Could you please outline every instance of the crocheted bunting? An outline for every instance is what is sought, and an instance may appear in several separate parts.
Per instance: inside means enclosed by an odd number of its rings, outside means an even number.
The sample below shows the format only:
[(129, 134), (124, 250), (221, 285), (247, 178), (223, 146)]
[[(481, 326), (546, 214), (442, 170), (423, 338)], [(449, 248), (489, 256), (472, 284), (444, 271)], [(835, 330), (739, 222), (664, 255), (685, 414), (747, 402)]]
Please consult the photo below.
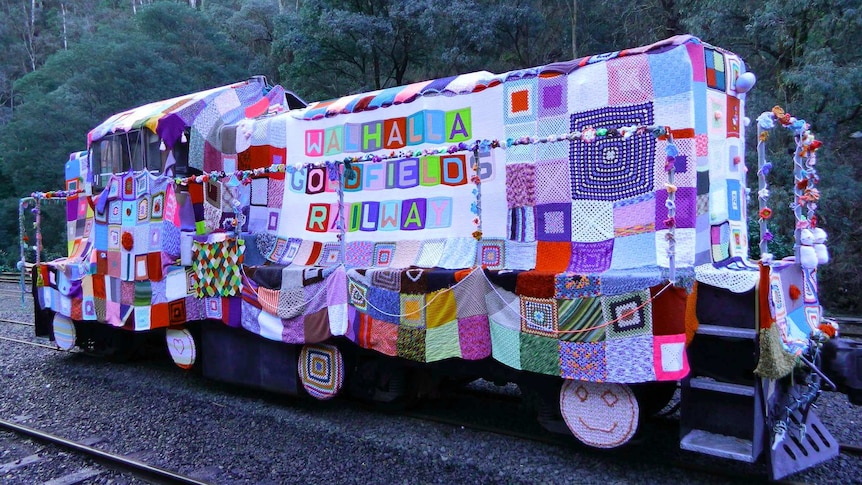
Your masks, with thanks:
[(318, 399), (329, 399), (337, 395), (342, 385), (344, 377), (344, 363), (340, 352), (336, 346), (323, 344), (303, 345), (299, 357), (298, 370), (301, 383), (308, 394)]
[(241, 274), (242, 254), (244, 250), (244, 240), (229, 239), (224, 241), (209, 243), (193, 242), (193, 263), (192, 267), (197, 297), (221, 295), (222, 296), (234, 296), (239, 294), (241, 289)]
[(555, 293), (555, 287), (556, 273), (551, 272), (531, 271), (526, 271), (518, 274), (516, 281), (515, 294), (537, 298), (553, 298)]
[[(551, 272), (555, 273), (564, 272), (568, 266), (569, 259), (574, 256), (573, 251), (573, 243), (569, 242), (560, 242), (538, 241), (536, 244), (536, 260), (535, 269), (538, 271)], [(577, 243), (581, 245), (586, 243)]]
[(687, 50), (683, 45), (657, 54), (646, 55), (649, 66), (652, 85), (656, 98), (669, 96), (690, 91), (692, 82), (692, 73)]
[(522, 370), (551, 375), (560, 375), (560, 342), (555, 338), (550, 338), (521, 332), (520, 337), (520, 346), (521, 368)]
[(518, 296), (513, 293), (501, 288), (494, 286), (486, 293), (485, 298), (488, 314), (490, 321), (500, 326), (513, 330), (520, 331), (521, 326), (520, 309), (520, 300)]
[[(537, 136), (543, 138), (567, 132), (568, 126), (568, 116), (563, 115), (551, 118), (540, 119), (537, 123)], [(536, 145), (536, 160), (546, 160), (565, 159), (568, 155), (568, 148), (566, 143), (541, 143)]]
[(612, 259), (614, 244), (614, 239), (610, 239), (605, 241), (588, 243), (586, 242), (573, 242), (571, 248), (571, 259), (565, 271), (573, 273), (586, 274), (594, 274), (603, 272), (610, 268)]
[(653, 357), (656, 380), (678, 380), (686, 376), (690, 370), (685, 351), (685, 333), (678, 335), (654, 336), (653, 347)]
[(571, 240), (579, 242), (597, 242), (611, 239), (615, 236), (614, 225), (614, 204), (608, 201), (594, 201), (576, 200), (571, 203), (571, 219), (572, 229)]
[(371, 266), (373, 249), (373, 243), (366, 241), (353, 241), (347, 243), (345, 254), (343, 255), (344, 263), (347, 267), (367, 267)]
[(438, 266), (444, 250), (445, 240), (429, 240), (427, 241), (422, 241), (420, 250), (415, 265), (422, 267), (433, 267)]
[(559, 341), (559, 350), (560, 374), (562, 378), (596, 382), (603, 382), (607, 380), (607, 374), (605, 350), (605, 342), (579, 342)]
[(401, 277), (400, 270), (380, 269), (373, 269), (368, 272), (370, 276), (372, 285), (384, 289), (391, 290), (396, 292), (401, 290), (401, 283), (400, 281)]
[(505, 327), (495, 323), (492, 319), (489, 325), (492, 350), (492, 355), (494, 359), (514, 369), (521, 369), (520, 354), (520, 331)]
[[(656, 140), (652, 135), (636, 135), (628, 139), (605, 137), (589, 143), (581, 140), (573, 140), (570, 150), (572, 191), (573, 200), (604, 200), (615, 201), (647, 193), (653, 190), (653, 177)], [(624, 125), (650, 125), (654, 123), (652, 102), (638, 105), (605, 108), (573, 114), (571, 126), (572, 131), (579, 131), (589, 126), (596, 128), (617, 128)]]
[(396, 344), (396, 356), (419, 362), (425, 362), (426, 352), (426, 333), (425, 329), (413, 328), (404, 325), (398, 327), (398, 332)]
[(402, 326), (417, 328), (425, 326), (425, 299), (424, 295), (414, 295), (401, 293), (400, 319), (399, 322)]
[(653, 338), (648, 335), (638, 335), (640, 336), (609, 340), (605, 344), (607, 378), (608, 382), (627, 383), (632, 383), (654, 381), (656, 377), (654, 368), (653, 353)]
[(507, 240), (505, 246), (505, 252), (506, 268), (514, 270), (528, 270), (536, 267), (537, 248), (535, 242), (520, 242)]
[(521, 207), (528, 207), (536, 205), (536, 165), (533, 163), (512, 163), (505, 166), (506, 174), (506, 192), (508, 208)]
[(483, 359), (491, 355), (492, 350), (488, 316), (486, 315), (476, 315), (464, 318), (459, 318), (457, 324), (462, 358), (468, 360), (478, 360)]
[(432, 362), (450, 358), (462, 358), (459, 337), (459, 328), (457, 322), (453, 321), (442, 325), (428, 328), (426, 335), (426, 354), (425, 358), (426, 362)]
[(556, 203), (554, 204), (544, 204), (535, 206), (536, 218), (536, 239), (539, 241), (554, 241), (559, 242), (572, 240), (572, 203)]
[(574, 300), (558, 300), (559, 338), (564, 341), (577, 342), (600, 342), (605, 340), (605, 329), (601, 301), (597, 298), (582, 298)]
[(508, 239), (512, 241), (523, 242), (534, 242), (536, 239), (536, 216), (534, 207), (517, 207), (508, 210), (507, 229)]
[(453, 290), (445, 289), (429, 293), (425, 296), (426, 304), (425, 315), (426, 313), (426, 324), (429, 329), (455, 322), (457, 317), (455, 294)]
[(538, 116), (540, 119), (552, 116), (563, 115), (567, 113), (567, 108), (568, 104), (567, 93), (568, 83), (567, 76), (562, 75), (558, 75), (553, 77), (538, 77), (536, 90), (538, 95)]
[(368, 305), (368, 314), (376, 320), (398, 324), (400, 316), (400, 297), (398, 292), (379, 288), (373, 286), (368, 289), (367, 295)]
[(520, 298), (521, 306), (521, 332), (537, 335), (556, 338), (559, 325), (557, 311), (556, 301), (552, 299), (545, 299), (523, 296)]
[(396, 249), (390, 266), (394, 268), (406, 268), (414, 265), (418, 257), (422, 245), (421, 241), (410, 240), (412, 241), (400, 241), (396, 242)]
[(554, 289), (554, 298), (558, 299), (569, 300), (579, 298), (587, 298), (601, 295), (602, 291), (601, 286), (601, 278), (597, 276), (580, 275), (572, 273), (560, 273), (555, 276)]
[(650, 295), (649, 291), (645, 290), (637, 292), (621, 295), (601, 297), (603, 316), (606, 322), (614, 322), (606, 326), (606, 333), (608, 340), (613, 339), (629, 337), (637, 335), (652, 335), (653, 331), (652, 322), (652, 309), (649, 303)]
[(611, 269), (627, 269), (648, 266), (653, 266), (657, 264), (656, 257), (656, 239), (653, 233), (642, 233), (640, 234), (630, 235), (623, 237), (618, 237), (614, 240), (614, 244)]
[[(535, 200), (536, 204), (565, 203), (572, 201), (571, 185), (567, 183), (561, 183), (571, 176), (567, 154), (564, 153), (560, 159), (556, 159), (536, 162), (535, 167), (535, 175), (536, 193)], [(566, 143), (553, 143), (556, 145), (566, 148)], [(564, 126), (562, 133), (568, 128)]]
[[(676, 227), (681, 228), (694, 228), (696, 215), (696, 188), (692, 187), (681, 187), (677, 189), (675, 201), (676, 208), (675, 221)], [(666, 221), (669, 217), (666, 205), (668, 193), (663, 189), (656, 192), (655, 215), (655, 227), (661, 229), (665, 229), (669, 227)]]
[(457, 238), (453, 237), (446, 240), (442, 256), (437, 265), (442, 268), (453, 269), (458, 269), (470, 267), (474, 264), (477, 252), (477, 241), (471, 237), (467, 237)]
[[(609, 94), (608, 105), (624, 105), (644, 102), (653, 99), (655, 95), (653, 89), (649, 63), (646, 56), (625, 56), (608, 63), (608, 90)], [(678, 70), (674, 69), (675, 75)]]
[(478, 315), (487, 315), (487, 309), (485, 301), (485, 295), (489, 290), (487, 281), (482, 270), (470, 272), (467, 277), (458, 282), (452, 289), (453, 290), (457, 307), (456, 310), (457, 319), (461, 319)]

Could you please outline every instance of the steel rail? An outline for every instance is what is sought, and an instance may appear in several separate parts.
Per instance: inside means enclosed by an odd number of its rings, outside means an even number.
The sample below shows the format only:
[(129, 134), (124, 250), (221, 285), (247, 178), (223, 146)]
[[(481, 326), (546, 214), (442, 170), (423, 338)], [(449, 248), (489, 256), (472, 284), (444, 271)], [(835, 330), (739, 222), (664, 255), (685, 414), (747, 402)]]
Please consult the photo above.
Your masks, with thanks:
[(57, 347), (44, 344), (17, 339), (8, 337), (0, 336), (0, 340), (29, 345), (37, 347), (45, 348), (56, 351), (67, 352)]
[(169, 483), (196, 485), (209, 485), (208, 483), (132, 459), (125, 456), (110, 453), (90, 446), (12, 422), (0, 419), (0, 427), (19, 434), (28, 436), (35, 439), (57, 445), (108, 463), (123, 470), (161, 480), (165, 480)]
[(12, 319), (0, 318), (0, 323), (8, 323), (21, 325), (28, 326), (34, 326), (36, 325), (32, 322), (28, 322), (15, 320)]

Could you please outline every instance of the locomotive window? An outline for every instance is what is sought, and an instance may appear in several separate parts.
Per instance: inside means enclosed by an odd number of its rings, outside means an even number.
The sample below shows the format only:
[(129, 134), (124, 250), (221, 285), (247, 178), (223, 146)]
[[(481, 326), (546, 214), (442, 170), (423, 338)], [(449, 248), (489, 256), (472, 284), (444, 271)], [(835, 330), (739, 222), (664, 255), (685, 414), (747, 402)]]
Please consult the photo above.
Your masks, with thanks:
[(111, 175), (124, 173), (130, 170), (140, 171), (145, 169), (154, 173), (161, 173), (167, 153), (160, 149), (161, 139), (155, 134), (147, 130), (135, 130), (125, 133), (120, 133), (107, 136), (92, 145), (90, 154), (92, 166), (94, 188), (99, 189), (104, 188)]
[(146, 138), (145, 142), (146, 146), (146, 166), (147, 170), (153, 173), (161, 173), (167, 153), (168, 152), (160, 150), (161, 140), (159, 136), (149, 131), (144, 131), (145, 135), (141, 138)]

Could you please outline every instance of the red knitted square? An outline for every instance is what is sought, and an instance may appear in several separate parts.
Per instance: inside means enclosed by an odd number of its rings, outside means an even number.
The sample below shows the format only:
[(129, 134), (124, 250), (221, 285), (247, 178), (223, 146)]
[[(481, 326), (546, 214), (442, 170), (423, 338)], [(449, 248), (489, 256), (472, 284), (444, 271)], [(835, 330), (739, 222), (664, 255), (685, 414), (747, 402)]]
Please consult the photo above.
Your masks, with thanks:
[(572, 246), (571, 242), (542, 241), (537, 241), (536, 258), (536, 265), (535, 269), (538, 271), (560, 273), (565, 271), (568, 266), (572, 251)]
[(653, 299), (652, 306), (653, 334), (662, 336), (669, 335), (675, 335), (685, 333), (685, 314), (687, 299), (687, 293), (684, 288), (676, 287), (669, 287), (656, 297), (656, 293), (663, 287), (658, 286), (650, 288), (650, 294)]
[(555, 288), (556, 272), (530, 271), (526, 271), (518, 274), (516, 282), (516, 294), (538, 298), (554, 298), (555, 294)]

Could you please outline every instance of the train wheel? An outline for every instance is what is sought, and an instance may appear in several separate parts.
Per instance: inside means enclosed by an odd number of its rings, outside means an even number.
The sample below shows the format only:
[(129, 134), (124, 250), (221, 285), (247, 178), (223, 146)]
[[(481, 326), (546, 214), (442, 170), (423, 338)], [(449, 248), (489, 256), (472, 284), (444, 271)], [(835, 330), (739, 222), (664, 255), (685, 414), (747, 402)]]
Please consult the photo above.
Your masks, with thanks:
[(560, 409), (567, 426), (577, 439), (589, 446), (600, 448), (614, 448), (627, 443), (634, 435), (638, 427), (639, 413), (639, 406), (634, 394), (628, 386), (621, 384), (574, 381), (568, 380), (562, 385), (560, 393)]
[(189, 370), (193, 368), (197, 357), (197, 349), (194, 338), (188, 329), (167, 329), (165, 332), (168, 351), (172, 359), (177, 366), (184, 369)]
[(298, 369), (301, 382), (307, 393), (316, 399), (325, 400), (336, 396), (340, 390), (344, 379), (344, 360), (338, 348), (334, 345), (320, 344), (311, 344), (303, 346), (298, 359)]
[(75, 347), (77, 335), (75, 324), (71, 319), (60, 314), (55, 314), (53, 320), (53, 333), (55, 342), (60, 349), (68, 351)]

